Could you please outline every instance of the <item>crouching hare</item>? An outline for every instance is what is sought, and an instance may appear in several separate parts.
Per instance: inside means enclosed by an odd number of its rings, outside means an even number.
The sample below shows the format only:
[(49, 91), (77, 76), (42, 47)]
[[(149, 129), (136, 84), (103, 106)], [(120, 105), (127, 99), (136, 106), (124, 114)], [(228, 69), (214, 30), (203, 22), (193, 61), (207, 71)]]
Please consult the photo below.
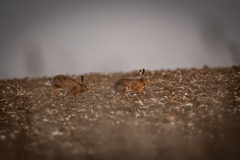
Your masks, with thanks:
[(139, 79), (123, 78), (119, 79), (115, 82), (114, 89), (117, 92), (123, 92), (124, 95), (126, 95), (126, 93), (130, 91), (134, 91), (139, 94), (142, 92), (142, 88), (143, 89), (145, 85), (149, 84), (150, 82), (145, 76), (145, 69), (143, 69), (139, 71), (140, 73), (141, 78)]
[(90, 90), (90, 88), (89, 84), (85, 83), (84, 83), (83, 79), (84, 80), (83, 76), (81, 76), (81, 83), (80, 83), (72, 78), (69, 77), (64, 75), (57, 75), (52, 79), (51, 86), (52, 92), (55, 97), (57, 96), (56, 91), (55, 89), (60, 88), (64, 89), (70, 93), (74, 96), (81, 92), (88, 91)]

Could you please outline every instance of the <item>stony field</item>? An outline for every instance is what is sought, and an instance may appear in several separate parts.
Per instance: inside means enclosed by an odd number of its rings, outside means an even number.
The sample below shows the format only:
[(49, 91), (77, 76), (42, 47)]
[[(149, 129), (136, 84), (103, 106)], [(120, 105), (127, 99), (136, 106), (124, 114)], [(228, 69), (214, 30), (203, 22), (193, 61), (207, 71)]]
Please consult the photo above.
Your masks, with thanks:
[[(146, 71), (146, 75), (151, 83), (144, 88), (142, 94), (129, 93), (126, 97), (113, 91), (114, 82), (121, 77), (138, 77), (138, 70), (132, 72), (107, 74), (99, 73), (91, 73), (83, 75), (91, 87), (90, 91), (81, 93), (74, 97), (63, 90), (58, 90), (59, 97), (53, 97), (50, 88), (51, 77), (28, 78), (20, 79), (0, 80), (0, 159), (45, 159), (49, 160), (56, 159), (77, 159), (82, 160), (86, 159), (101, 160), (112, 159), (117, 160), (134, 159), (138, 160), (167, 159), (181, 160), (226, 159), (236, 160), (240, 158), (240, 65), (226, 68), (210, 68), (206, 66), (200, 69), (186, 69)], [(69, 75), (80, 82), (80, 75)]]

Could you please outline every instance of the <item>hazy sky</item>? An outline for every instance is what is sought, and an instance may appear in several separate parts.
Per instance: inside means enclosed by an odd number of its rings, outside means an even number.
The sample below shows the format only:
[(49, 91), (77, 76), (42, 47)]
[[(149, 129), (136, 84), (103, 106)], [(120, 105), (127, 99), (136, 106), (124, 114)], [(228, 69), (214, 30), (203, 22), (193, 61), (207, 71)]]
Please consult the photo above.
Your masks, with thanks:
[(114, 1), (66, 1), (25, 1), (27, 0), (15, 1), (7, 0), (0, 2), (0, 52), (1, 56), (0, 61), (0, 79), (17, 77), (34, 76), (50, 76), (58, 74), (80, 74), (92, 72), (103, 72), (130, 71), (142, 68), (153, 70), (170, 68), (201, 67), (204, 65), (215, 66), (231, 66), (235, 64), (240, 64), (240, 4), (239, 0), (209, 0), (205, 2), (196, 0), (182, 1), (177, 0), (155, 1), (148, 0), (144, 1), (126, 1), (122, 0)]

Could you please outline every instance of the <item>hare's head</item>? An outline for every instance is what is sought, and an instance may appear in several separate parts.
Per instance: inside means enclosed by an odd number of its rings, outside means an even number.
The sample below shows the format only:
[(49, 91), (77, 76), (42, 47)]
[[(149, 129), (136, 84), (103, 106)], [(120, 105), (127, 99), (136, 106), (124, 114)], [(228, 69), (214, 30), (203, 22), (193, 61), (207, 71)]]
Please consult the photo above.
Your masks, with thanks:
[(89, 91), (90, 89), (90, 85), (89, 84), (84, 82), (84, 79), (82, 75), (81, 77), (81, 83), (83, 91)]
[(140, 80), (146, 85), (150, 83), (150, 82), (145, 75), (145, 69), (143, 69), (139, 71), (140, 73), (141, 79)]

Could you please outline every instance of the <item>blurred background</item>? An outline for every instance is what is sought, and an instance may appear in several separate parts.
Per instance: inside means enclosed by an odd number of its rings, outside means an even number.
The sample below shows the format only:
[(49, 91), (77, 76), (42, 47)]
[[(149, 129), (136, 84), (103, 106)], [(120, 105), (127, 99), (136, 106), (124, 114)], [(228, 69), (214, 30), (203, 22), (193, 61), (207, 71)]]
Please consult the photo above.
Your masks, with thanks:
[(0, 79), (45, 76), (52, 76), (58, 74), (81, 74), (93, 72), (101, 72), (108, 73), (122, 71), (126, 72), (142, 68), (153, 70), (183, 68), (195, 67), (199, 68), (205, 65), (216, 67), (222, 67), (236, 65), (240, 64), (240, 0), (211, 0), (207, 1), (187, 0), (170, 0), (162, 1), (158, 0), (134, 1), (129, 0), (95, 1), (90, 0), (86, 1), (74, 1), (70, 0), (66, 1), (35, 1), (25, 0), (17, 1), (9, 0), (0, 2)]

